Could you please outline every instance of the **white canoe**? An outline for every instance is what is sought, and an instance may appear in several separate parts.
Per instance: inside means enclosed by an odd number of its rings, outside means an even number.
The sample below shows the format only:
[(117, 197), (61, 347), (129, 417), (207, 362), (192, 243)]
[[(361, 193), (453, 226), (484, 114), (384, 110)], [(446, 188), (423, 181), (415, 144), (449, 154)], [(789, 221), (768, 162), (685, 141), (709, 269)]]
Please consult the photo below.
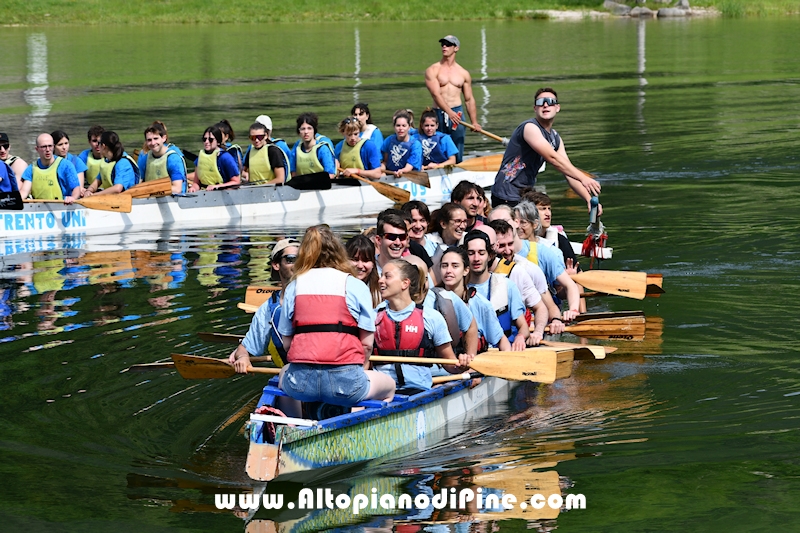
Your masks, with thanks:
[[(343, 208), (359, 214), (367, 205), (378, 209), (391, 206), (391, 201), (366, 184), (359, 186), (346, 186), (334, 185), (330, 190), (312, 191), (299, 191), (287, 186), (244, 186), (237, 189), (199, 192), (182, 197), (171, 196), (143, 199), (134, 199), (131, 213), (123, 213), (88, 209), (81, 206), (44, 203), (26, 205), (23, 211), (0, 211), (0, 240), (6, 240), (6, 248), (26, 248), (24, 240), (56, 235), (97, 235), (186, 226), (197, 228), (252, 224), (258, 222), (268, 222), (290, 214), (330, 208)], [(429, 170), (431, 188), (426, 188), (404, 179), (385, 176), (382, 181), (409, 191), (412, 199), (434, 204), (448, 200), (452, 190), (461, 180), (469, 180), (483, 187), (491, 187), (496, 172), (477, 172), (457, 168), (450, 170)]]

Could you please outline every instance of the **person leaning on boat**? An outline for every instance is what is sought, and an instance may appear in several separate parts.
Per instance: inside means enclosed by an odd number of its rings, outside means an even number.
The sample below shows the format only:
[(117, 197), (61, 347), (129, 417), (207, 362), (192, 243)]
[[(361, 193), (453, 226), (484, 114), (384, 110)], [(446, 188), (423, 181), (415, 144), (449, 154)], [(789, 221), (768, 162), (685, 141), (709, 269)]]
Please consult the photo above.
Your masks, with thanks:
[(249, 129), (249, 137), (252, 143), (245, 153), (243, 174), (250, 184), (273, 184), (277, 185), (284, 184), (288, 179), (289, 160), (287, 154), (269, 140), (270, 130), (261, 122), (254, 122)]
[[(368, 288), (354, 276), (354, 270), (338, 237), (327, 226), (313, 226), (307, 230), (299, 248), (293, 279), (286, 288), (278, 331), (282, 336), (289, 364), (281, 369), (280, 386), (291, 398), (307, 402), (322, 402), (350, 407), (365, 399), (392, 401), (394, 395), (394, 381), (384, 374), (366, 369), (369, 365), (368, 356), (372, 350), (375, 327), (375, 316)], [(239, 364), (237, 371), (243, 370)]]
[(100, 167), (100, 174), (84, 191), (83, 196), (87, 197), (97, 194), (115, 194), (120, 193), (135, 185), (138, 172), (138, 168), (135, 161), (126, 153), (118, 135), (112, 131), (104, 131), (101, 136), (100, 147), (106, 163)]
[(347, 117), (339, 123), (339, 132), (344, 135), (344, 139), (337, 144), (334, 151), (337, 168), (342, 168), (342, 174), (347, 177), (354, 175), (377, 180), (382, 177), (381, 156), (379, 149), (369, 139), (360, 137), (360, 123), (356, 117)]
[[(475, 354), (462, 353), (457, 358), (451, 345), (452, 340), (445, 320), (439, 312), (422, 305), (425, 275), (418, 267), (402, 259), (394, 259), (385, 264), (379, 283), (381, 294), (385, 302), (377, 311), (374, 352), (379, 355), (406, 357), (435, 357), (458, 360), (463, 366), (447, 365), (447, 370), (452, 373), (464, 372)], [(411, 394), (432, 388), (431, 367), (427, 365), (395, 363), (378, 365), (376, 369), (392, 377), (396, 382), (398, 388)]]
[(37, 137), (36, 148), (39, 158), (26, 169), (22, 176), (22, 186), (20, 190), (21, 196), (25, 199), (29, 194), (36, 199), (61, 200), (66, 204), (70, 204), (80, 198), (82, 186), (79, 181), (75, 168), (71, 163), (54, 154), (54, 143), (51, 134), (43, 133)]
[(411, 119), (407, 112), (402, 111), (397, 113), (393, 119), (395, 133), (385, 139), (382, 147), (383, 161), (383, 170), (394, 173), (397, 177), (401, 177), (404, 172), (411, 171), (420, 171), (422, 164), (422, 147), (419, 141), (414, 137), (410, 137), (409, 132)]
[(300, 243), (297, 239), (288, 238), (278, 241), (274, 246), (271, 253), (271, 281), (279, 281), (281, 289), (272, 293), (267, 301), (259, 307), (254, 316), (249, 329), (242, 342), (230, 355), (229, 361), (237, 371), (245, 371), (250, 364), (250, 356), (259, 356), (268, 352), (276, 366), (281, 367), (287, 363), (287, 354), (281, 336), (278, 332), (277, 327), (280, 322), (281, 310), (284, 294), (284, 289), (289, 283), (294, 272), (294, 267), (299, 249)]
[(87, 169), (87, 166), (83, 160), (69, 152), (70, 146), (70, 140), (68, 134), (65, 132), (60, 130), (56, 130), (51, 133), (54, 141), (54, 154), (72, 163), (76, 170), (79, 182), (83, 188), (85, 181), (85, 173)]
[(0, 160), (9, 166), (16, 177), (18, 191), (22, 186), (21, 178), (28, 165), (22, 158), (10, 154), (10, 141), (8, 135), (5, 133), (0, 133)]
[(90, 128), (87, 133), (87, 138), (90, 147), (82, 151), (78, 156), (83, 162), (87, 168), (84, 176), (86, 188), (99, 177), (102, 166), (106, 164), (100, 145), (101, 141), (101, 137), (105, 130), (102, 126), (96, 125)]
[(318, 134), (318, 115), (306, 112), (299, 115), (296, 121), (297, 125), (297, 132), (300, 138), (291, 149), (292, 157), (291, 168), (293, 177), (326, 172), (332, 180), (335, 176), (336, 172), (333, 146), (327, 138)]
[(204, 187), (208, 191), (240, 185), (241, 181), (238, 164), (232, 154), (222, 149), (223, 143), (223, 134), (220, 128), (215, 125), (209, 127), (204, 131), (202, 139), (203, 143), (203, 148), (195, 161), (195, 170), (193, 182), (190, 188), (190, 192), (195, 192)]
[(571, 188), (586, 201), (589, 209), (592, 195), (599, 195), (601, 190), (599, 182), (583, 173), (571, 163), (562, 140), (556, 131), (552, 128), (554, 120), (560, 109), (555, 90), (549, 88), (542, 88), (536, 91), (534, 105), (535, 117), (525, 121), (515, 129), (506, 148), (501, 165), (492, 188), (492, 205), (508, 204), (513, 207), (520, 201), (522, 189), (535, 186), (538, 173), (543, 163), (547, 162), (564, 175)]
[(172, 194), (185, 194), (187, 186), (187, 174), (185, 161), (182, 152), (175, 146), (168, 142), (168, 136), (166, 127), (161, 121), (155, 121), (144, 132), (147, 151), (139, 155), (138, 162), (141, 181), (149, 181), (169, 177), (172, 184)]

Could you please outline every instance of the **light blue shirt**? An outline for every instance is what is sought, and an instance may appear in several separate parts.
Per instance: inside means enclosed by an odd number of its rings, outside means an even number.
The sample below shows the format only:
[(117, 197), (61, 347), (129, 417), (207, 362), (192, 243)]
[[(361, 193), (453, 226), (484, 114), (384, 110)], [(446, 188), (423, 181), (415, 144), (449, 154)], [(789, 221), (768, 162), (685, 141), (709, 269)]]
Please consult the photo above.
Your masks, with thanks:
[[(557, 277), (565, 271), (565, 267), (563, 257), (557, 249), (549, 244), (537, 243), (537, 247), (538, 265), (542, 270), (549, 285), (553, 286)], [(522, 247), (519, 254), (527, 258), (530, 251), (530, 241), (522, 239)]]
[(257, 356), (264, 354), (269, 343), (272, 330), (279, 321), (281, 312), (281, 306), (279, 305), (271, 311), (272, 307), (269, 300), (258, 308), (253, 318), (249, 329), (242, 342), (242, 344), (249, 354)]
[[(371, 332), (375, 332), (375, 322), (376, 314), (372, 307), (372, 297), (366, 284), (352, 276), (347, 276), (345, 289), (346, 295), (346, 303), (351, 314), (357, 322), (359, 329)], [(293, 318), (294, 314), (296, 290), (296, 281), (292, 281), (285, 289), (280, 322), (278, 326), (278, 332), (283, 336), (294, 334)]]
[[(469, 307), (456, 294), (451, 291), (443, 291), (442, 297), (452, 301), (459, 329), (462, 333), (466, 332), (471, 324), (473, 317)], [(436, 311), (435, 306), (436, 295), (433, 290), (429, 290), (426, 295), (423, 305), (424, 308), (429, 308)]]
[[(433, 344), (437, 347), (452, 341), (444, 318), (439, 312), (431, 308), (423, 306), (423, 322), (426, 335), (432, 338)], [(411, 387), (426, 390), (432, 388), (432, 381), (431, 368), (427, 366), (403, 364), (401, 366), (405, 383), (403, 387)], [(388, 308), (384, 302), (377, 309), (385, 308), (389, 318), (396, 322), (400, 322), (410, 316), (416, 306), (413, 302), (407, 307), (399, 311), (394, 311)], [(376, 365), (377, 370), (390, 376), (397, 382), (395, 364)]]
[(88, 168), (85, 162), (80, 158), (70, 153), (69, 152), (64, 159), (72, 163), (75, 168), (77, 173), (85, 172)]
[(479, 294), (475, 294), (469, 301), (469, 307), (476, 321), (480, 337), (484, 337), (490, 345), (496, 347), (504, 335), (496, 314), (491, 304), (486, 298)]
[[(113, 172), (113, 185), (117, 185), (119, 184), (123, 186), (123, 190), (126, 190), (135, 185), (137, 176), (134, 168), (131, 162), (127, 158), (123, 157), (114, 165)], [(99, 173), (96, 179), (101, 179)], [(127, 155), (125, 152), (123, 155)]]
[[(512, 321), (516, 320), (517, 318), (525, 313), (525, 308), (521, 294), (515, 284), (506, 277), (507, 283), (508, 301), (508, 305)], [(491, 280), (491, 275), (490, 279), (483, 283), (479, 284), (469, 284), (468, 287), (475, 287), (478, 294), (484, 297), (484, 299), (489, 300), (489, 287)]]

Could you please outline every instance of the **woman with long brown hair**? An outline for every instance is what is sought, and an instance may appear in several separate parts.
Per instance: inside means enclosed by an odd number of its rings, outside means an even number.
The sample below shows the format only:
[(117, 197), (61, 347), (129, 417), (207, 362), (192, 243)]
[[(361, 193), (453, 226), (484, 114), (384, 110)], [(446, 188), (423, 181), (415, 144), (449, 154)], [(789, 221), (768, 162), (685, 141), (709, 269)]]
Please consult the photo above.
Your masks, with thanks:
[[(375, 317), (368, 288), (355, 277), (355, 272), (344, 248), (336, 235), (327, 226), (313, 226), (307, 230), (300, 246), (292, 280), (284, 291), (284, 299), (278, 331), (282, 336), (289, 364), (282, 368), (280, 376), (280, 387), (291, 397), (304, 402), (322, 402), (343, 406), (352, 406), (366, 399), (393, 400), (395, 387), (393, 380), (384, 374), (366, 369), (369, 365), (368, 356), (372, 351), (375, 326)], [(243, 358), (233, 364), (238, 372), (245, 372), (249, 362)]]
[(356, 273), (356, 277), (365, 283), (368, 287), (372, 297), (373, 307), (377, 307), (382, 300), (378, 284), (378, 280), (379, 276), (375, 267), (375, 244), (370, 238), (362, 234), (358, 234), (348, 240), (345, 246), (352, 265)]

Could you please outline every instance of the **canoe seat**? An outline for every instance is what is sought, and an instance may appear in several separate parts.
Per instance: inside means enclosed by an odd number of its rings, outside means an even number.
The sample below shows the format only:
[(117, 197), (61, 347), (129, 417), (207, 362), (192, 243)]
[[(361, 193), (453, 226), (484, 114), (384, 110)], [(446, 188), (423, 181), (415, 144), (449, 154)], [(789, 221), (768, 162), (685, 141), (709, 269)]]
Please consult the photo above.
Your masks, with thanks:
[[(289, 397), (286, 393), (276, 386), (277, 382), (275, 385), (269, 384), (263, 388), (262, 400), (269, 397)], [(377, 400), (364, 400), (355, 405), (355, 407), (362, 407), (372, 409), (380, 409), (390, 404), (388, 402)], [(403, 401), (408, 396), (396, 395), (393, 403), (399, 401)], [(262, 406), (262, 401), (258, 403)]]

